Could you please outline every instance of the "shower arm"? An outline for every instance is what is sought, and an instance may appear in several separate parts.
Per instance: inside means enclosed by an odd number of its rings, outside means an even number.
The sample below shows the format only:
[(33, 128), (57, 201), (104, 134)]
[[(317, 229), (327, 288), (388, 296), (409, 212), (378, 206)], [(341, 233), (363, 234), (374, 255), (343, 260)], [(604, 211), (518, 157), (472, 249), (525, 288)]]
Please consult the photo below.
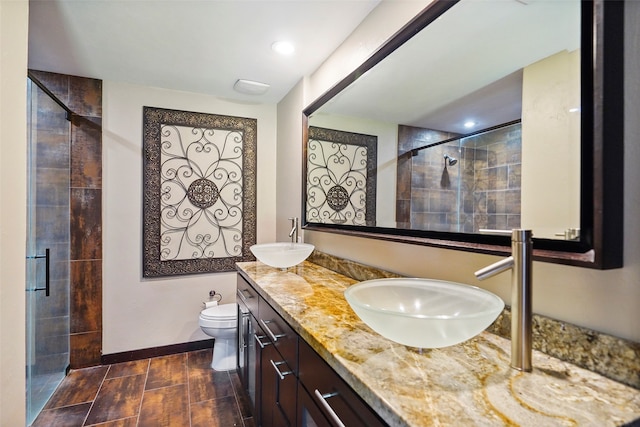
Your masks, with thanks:
[(480, 134), (486, 132), (506, 127), (515, 124), (521, 123), (520, 119), (494, 126), (476, 131), (468, 134), (461, 135), (443, 140), (441, 141), (425, 145), (420, 147), (414, 148), (406, 152), (399, 155), (398, 157), (406, 156), (411, 157), (417, 156), (419, 151), (440, 145)]

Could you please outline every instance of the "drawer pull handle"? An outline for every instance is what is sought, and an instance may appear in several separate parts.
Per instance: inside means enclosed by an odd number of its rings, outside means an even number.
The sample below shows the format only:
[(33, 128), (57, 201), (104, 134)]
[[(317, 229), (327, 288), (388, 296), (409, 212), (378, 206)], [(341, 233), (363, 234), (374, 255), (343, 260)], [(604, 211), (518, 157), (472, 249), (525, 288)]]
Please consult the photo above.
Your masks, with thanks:
[(274, 361), (270, 359), (270, 362), (273, 367), (281, 380), (284, 380), (285, 376), (294, 373), (291, 371), (282, 372), (278, 367), (279, 366), (287, 363), (285, 361), (275, 362)]
[[(238, 303), (238, 312), (241, 316), (242, 320), (248, 319), (251, 314), (250, 310), (244, 304), (240, 303), (239, 305)], [(239, 295), (239, 290), (238, 293)]]
[(322, 405), (325, 410), (333, 421), (338, 427), (345, 427), (345, 425), (340, 419), (333, 409), (329, 404), (326, 399), (337, 396), (338, 394), (337, 392), (331, 393), (323, 394), (317, 389), (315, 389), (314, 393)]
[[(242, 289), (237, 289), (237, 294), (241, 299), (242, 301), (246, 302), (248, 298), (249, 299), (254, 297), (246, 289), (240, 290)], [(245, 293), (249, 294), (247, 295), (249, 296), (245, 296)]]
[(271, 342), (263, 343), (261, 340), (261, 339), (267, 337), (263, 335), (261, 336), (259, 336), (256, 334), (253, 335), (259, 345), (262, 350), (263, 348), (264, 350), (265, 346), (272, 344)]
[(266, 321), (260, 318), (260, 322), (264, 330), (268, 333), (272, 340), (272, 341), (276, 342), (278, 339), (286, 336), (286, 334), (274, 334), (269, 327), (268, 324), (272, 323), (272, 321), (268, 320)]

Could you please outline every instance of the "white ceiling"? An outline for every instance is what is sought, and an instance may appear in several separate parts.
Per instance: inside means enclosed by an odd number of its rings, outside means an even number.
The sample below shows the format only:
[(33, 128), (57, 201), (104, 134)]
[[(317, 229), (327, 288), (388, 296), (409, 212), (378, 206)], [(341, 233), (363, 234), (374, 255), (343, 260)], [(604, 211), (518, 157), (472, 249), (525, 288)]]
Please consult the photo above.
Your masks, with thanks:
[[(522, 97), (522, 68), (564, 50), (572, 51), (580, 47), (580, 1), (463, 0), (419, 33), (321, 109), (323, 113), (350, 116), (441, 130), (463, 134), (518, 119), (521, 115)], [(462, 125), (468, 120), (476, 121), (477, 128), (469, 130)]]
[[(30, 0), (29, 68), (60, 73), (212, 95), (224, 99), (252, 103), (278, 103), (302, 77), (315, 71), (381, 0)], [(464, 119), (475, 119), (482, 128), (519, 118), (521, 101), (521, 67), (563, 49), (572, 50), (579, 46), (579, 1), (548, 2), (528, 0), (467, 0), (460, 3), (384, 61), (324, 107), (322, 112), (367, 118), (462, 133)], [(249, 95), (235, 92), (232, 85), (240, 78), (272, 85), (265, 95)], [(291, 40), (297, 47), (292, 56), (281, 56), (271, 50), (271, 44), (279, 40)]]
[[(88, 0), (31, 0), (29, 30), (29, 68), (44, 71), (206, 94), (242, 102), (277, 103), (302, 77), (315, 71), (381, 0)], [(237, 79), (247, 79), (269, 84), (270, 88), (265, 95), (245, 95), (232, 90)], [(297, 49), (292, 56), (281, 56), (271, 50), (271, 43), (284, 39), (292, 41)]]

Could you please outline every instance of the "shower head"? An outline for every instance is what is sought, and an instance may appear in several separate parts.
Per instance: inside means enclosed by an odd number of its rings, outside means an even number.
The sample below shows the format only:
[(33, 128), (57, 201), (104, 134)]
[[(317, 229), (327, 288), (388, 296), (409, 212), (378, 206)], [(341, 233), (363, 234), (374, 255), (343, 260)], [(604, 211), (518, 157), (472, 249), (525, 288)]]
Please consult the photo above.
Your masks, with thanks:
[(449, 166), (452, 166), (456, 164), (458, 160), (456, 158), (452, 157), (447, 154), (445, 154), (444, 157), (445, 161), (447, 162)]

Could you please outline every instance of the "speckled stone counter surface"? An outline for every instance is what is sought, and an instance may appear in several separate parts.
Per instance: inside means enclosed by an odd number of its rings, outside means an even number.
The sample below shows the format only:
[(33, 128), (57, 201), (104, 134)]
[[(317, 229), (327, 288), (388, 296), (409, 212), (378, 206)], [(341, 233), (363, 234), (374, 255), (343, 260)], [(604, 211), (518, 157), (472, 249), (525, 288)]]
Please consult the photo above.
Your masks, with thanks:
[(356, 316), (344, 298), (343, 291), (357, 281), (306, 261), (301, 264), (283, 271), (257, 262), (238, 263), (238, 270), (281, 315), (360, 396), (391, 426), (518, 426), (619, 426), (640, 418), (640, 391), (534, 350), (533, 359), (534, 370), (530, 373), (521, 373), (509, 367), (509, 341), (486, 331), (464, 343), (447, 348), (421, 351), (392, 342), (375, 333)]
[[(609, 378), (640, 390), (640, 344), (543, 316), (534, 313), (532, 321), (532, 334), (533, 348), (551, 356), (603, 375)], [(308, 259), (311, 262), (360, 281), (388, 277), (401, 277), (400, 275), (315, 250)], [(510, 339), (510, 307), (505, 307), (504, 311), (487, 331)]]

